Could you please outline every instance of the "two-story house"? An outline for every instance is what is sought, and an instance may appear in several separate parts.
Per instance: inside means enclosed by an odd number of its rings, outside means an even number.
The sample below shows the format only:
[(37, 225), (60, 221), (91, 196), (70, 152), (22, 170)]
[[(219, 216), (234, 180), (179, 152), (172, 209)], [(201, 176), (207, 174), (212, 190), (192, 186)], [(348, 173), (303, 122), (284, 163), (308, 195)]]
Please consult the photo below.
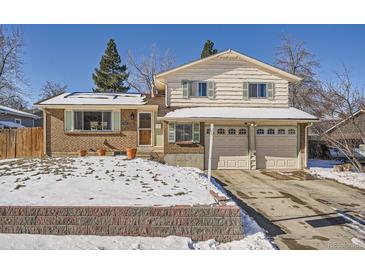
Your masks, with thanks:
[(318, 119), (314, 116), (289, 106), (288, 84), (302, 81), (299, 77), (232, 50), (227, 50), (211, 56), (191, 62), (155, 75), (155, 96), (123, 94), (66, 93), (37, 103), (36, 105), (44, 110), (46, 151), (50, 154), (74, 153), (79, 149), (86, 149), (92, 152), (102, 147), (111, 152), (117, 150), (123, 151), (129, 147), (137, 147), (140, 151), (160, 153), (161, 157), (169, 164), (184, 166), (193, 166), (206, 170), (210, 157), (212, 169), (299, 169), (306, 166), (307, 130), (309, 124)]

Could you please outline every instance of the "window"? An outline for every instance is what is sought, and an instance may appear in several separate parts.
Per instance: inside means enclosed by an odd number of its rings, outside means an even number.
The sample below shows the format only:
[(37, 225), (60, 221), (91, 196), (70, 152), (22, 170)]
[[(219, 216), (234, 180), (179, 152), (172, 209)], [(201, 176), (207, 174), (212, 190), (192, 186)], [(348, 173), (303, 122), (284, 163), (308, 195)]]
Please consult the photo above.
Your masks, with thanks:
[(185, 123), (187, 124), (179, 123), (181, 124), (176, 124), (176, 142), (192, 142), (193, 140), (193, 136), (192, 132), (193, 132), (192, 128), (192, 124)]
[(256, 98), (266, 98), (266, 84), (264, 83), (250, 83), (249, 86), (249, 97)]
[(240, 128), (239, 131), (239, 135), (246, 135), (247, 133), (247, 132), (245, 128)]
[(260, 128), (258, 130), (257, 128), (257, 132), (256, 130), (257, 135), (264, 135), (265, 131), (264, 133), (264, 129)]
[(207, 95), (207, 83), (205, 82), (191, 82), (190, 85), (190, 94), (188, 94), (192, 97), (206, 97)]
[(111, 130), (111, 123), (112, 125), (111, 116), (111, 112), (87, 112), (75, 111), (74, 114), (74, 128), (75, 130), (96, 131), (107, 131)]
[(236, 134), (236, 130), (233, 128), (231, 128), (228, 130), (228, 134), (231, 135), (235, 135)]
[(20, 119), (15, 119), (15, 123), (20, 124), (21, 124), (22, 120)]
[(267, 129), (267, 134), (270, 135), (274, 135), (275, 134), (275, 130), (271, 128)]
[(210, 128), (207, 128), (206, 133), (206, 134), (210, 134)]
[(285, 129), (278, 129), (278, 134), (281, 135), (285, 135)]
[(295, 135), (296, 133), (295, 129), (289, 129), (288, 132), (289, 135)]
[(225, 133), (225, 129), (223, 128), (219, 128), (217, 132), (218, 135), (224, 135)]

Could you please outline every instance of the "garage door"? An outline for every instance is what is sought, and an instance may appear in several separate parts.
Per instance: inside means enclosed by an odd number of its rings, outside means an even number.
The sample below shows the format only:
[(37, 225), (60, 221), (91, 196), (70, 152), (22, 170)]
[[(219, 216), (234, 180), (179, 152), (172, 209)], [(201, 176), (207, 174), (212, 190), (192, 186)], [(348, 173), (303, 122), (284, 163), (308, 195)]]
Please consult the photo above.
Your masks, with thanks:
[(258, 169), (294, 169), (298, 168), (297, 149), (297, 127), (257, 127), (256, 130), (256, 161)]
[[(212, 156), (212, 169), (249, 169), (248, 152), (248, 131), (247, 127), (229, 126), (214, 126), (214, 134)], [(208, 168), (209, 150), (209, 140), (210, 142), (209, 133), (209, 127), (205, 127), (205, 162), (206, 168)]]

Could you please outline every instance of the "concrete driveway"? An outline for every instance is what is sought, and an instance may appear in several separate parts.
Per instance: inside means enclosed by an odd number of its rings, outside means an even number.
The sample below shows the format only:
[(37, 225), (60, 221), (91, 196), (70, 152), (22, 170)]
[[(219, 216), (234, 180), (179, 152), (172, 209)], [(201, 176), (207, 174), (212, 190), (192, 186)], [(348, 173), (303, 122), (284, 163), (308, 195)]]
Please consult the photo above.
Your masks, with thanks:
[[(255, 219), (260, 226), (267, 230), (277, 247), (281, 249), (363, 249), (365, 245), (365, 225), (360, 224), (365, 219), (361, 219), (365, 211), (365, 191), (349, 187), (330, 180), (323, 180), (315, 179), (303, 171), (290, 172), (260, 171), (224, 170), (216, 170), (211, 173), (239, 205)], [(342, 217), (334, 209), (340, 210), (351, 217), (350, 220)], [(353, 216), (360, 223), (351, 221)]]

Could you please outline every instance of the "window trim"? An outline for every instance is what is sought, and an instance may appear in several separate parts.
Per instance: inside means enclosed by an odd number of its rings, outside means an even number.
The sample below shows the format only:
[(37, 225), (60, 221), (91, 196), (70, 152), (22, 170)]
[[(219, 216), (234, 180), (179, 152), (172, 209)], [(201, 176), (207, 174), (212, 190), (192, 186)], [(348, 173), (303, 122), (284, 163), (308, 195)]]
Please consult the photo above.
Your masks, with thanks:
[[(208, 81), (190, 81), (189, 84), (191, 85), (190, 87), (189, 94), (189, 98), (208, 98)], [(202, 96), (196, 95), (197, 96), (191, 95), (192, 89), (193, 91), (192, 86), (193, 84), (196, 84), (197, 93), (199, 94), (199, 84), (201, 83), (205, 83), (206, 85), (206, 95), (204, 96)]]
[[(97, 110), (93, 109), (89, 110), (90, 109), (76, 109), (72, 110), (68, 109), (63, 110), (66, 111), (71, 111), (72, 113), (72, 129), (68, 131), (66, 130), (64, 131), (69, 132), (76, 132), (88, 133), (86, 132), (95, 133), (101, 133), (116, 132), (116, 130), (114, 130), (114, 117), (113, 113), (116, 111), (112, 110)], [(110, 119), (111, 125), (111, 129), (109, 130), (91, 130), (79, 129), (75, 129), (75, 120), (74, 122), (75, 116), (75, 112), (81, 112), (82, 114), (82, 128), (84, 128), (84, 112), (100, 112), (104, 113), (105, 112), (109, 112), (111, 115), (111, 121)], [(103, 120), (103, 113), (102, 115), (102, 122)]]
[[(22, 124), (22, 119), (18, 118), (14, 118), (14, 122), (17, 124), (23, 125)], [(17, 123), (17, 121), (18, 121), (18, 122)]]
[[(267, 82), (249, 82), (248, 85), (248, 98), (251, 99), (251, 98), (254, 99), (268, 99), (267, 92)], [(257, 86), (261, 84), (265, 85), (265, 97), (258, 97), (260, 96), (255, 97), (251, 97), (250, 94), (250, 85), (252, 84), (256, 84)], [(257, 87), (257, 94), (259, 94), (259, 90)]]
[[(193, 122), (176, 122), (175, 125), (175, 143), (179, 144), (184, 143), (193, 143), (194, 141), (194, 127), (193, 129), (194, 125)], [(186, 125), (190, 125), (191, 127), (191, 140), (179, 141), (177, 139), (177, 126), (179, 125), (183, 125), (181, 124)]]

